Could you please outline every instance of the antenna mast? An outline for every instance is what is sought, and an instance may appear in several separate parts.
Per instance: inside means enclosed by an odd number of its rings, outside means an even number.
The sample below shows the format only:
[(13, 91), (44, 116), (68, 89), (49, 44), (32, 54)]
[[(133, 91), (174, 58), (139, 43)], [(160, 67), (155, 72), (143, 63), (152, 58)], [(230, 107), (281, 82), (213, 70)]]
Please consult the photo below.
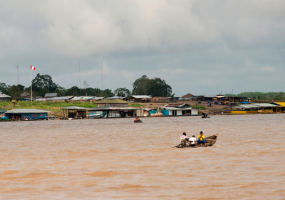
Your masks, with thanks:
[(79, 74), (80, 88), (80, 94), (79, 97), (81, 94), (81, 71), (80, 60), (79, 62)]
[(17, 76), (18, 86), (19, 84), (19, 67), (17, 63)]
[(103, 92), (103, 72), (102, 59), (101, 62), (101, 89)]

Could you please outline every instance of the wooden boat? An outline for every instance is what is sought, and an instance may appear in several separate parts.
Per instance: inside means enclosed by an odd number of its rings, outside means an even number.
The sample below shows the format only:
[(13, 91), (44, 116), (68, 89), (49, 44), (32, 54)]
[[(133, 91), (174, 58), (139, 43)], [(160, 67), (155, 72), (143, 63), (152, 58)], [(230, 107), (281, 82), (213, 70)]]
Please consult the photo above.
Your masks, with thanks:
[(134, 121), (134, 123), (142, 123), (142, 121), (140, 120), (138, 121)]
[(209, 114), (205, 112), (206, 113), (202, 113), (202, 117), (200, 118), (210, 118)]
[(196, 145), (192, 147), (193, 146), (188, 145), (186, 141), (183, 141), (179, 144), (173, 147), (180, 148), (190, 148), (188, 147), (192, 148), (203, 147), (207, 147), (211, 146), (215, 144), (218, 138), (219, 134), (216, 134), (205, 138), (206, 142), (205, 144), (196, 144)]

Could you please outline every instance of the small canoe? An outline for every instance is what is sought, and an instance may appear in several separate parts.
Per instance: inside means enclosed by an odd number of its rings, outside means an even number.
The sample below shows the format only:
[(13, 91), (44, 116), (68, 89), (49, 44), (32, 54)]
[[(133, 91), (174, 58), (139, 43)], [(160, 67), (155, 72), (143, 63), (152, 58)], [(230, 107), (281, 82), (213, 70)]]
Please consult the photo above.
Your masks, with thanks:
[(193, 146), (189, 146), (189, 144), (186, 144), (188, 143), (184, 141), (179, 144), (173, 147), (180, 148), (187, 148), (191, 147), (189, 148), (203, 147), (207, 147), (211, 146), (215, 144), (218, 138), (219, 134), (216, 134), (205, 138), (206, 142), (205, 144), (196, 144), (196, 145), (192, 147)]
[(202, 113), (202, 117), (200, 118), (210, 118), (209, 114), (207, 113)]
[(134, 121), (134, 123), (142, 123), (141, 119), (140, 121)]

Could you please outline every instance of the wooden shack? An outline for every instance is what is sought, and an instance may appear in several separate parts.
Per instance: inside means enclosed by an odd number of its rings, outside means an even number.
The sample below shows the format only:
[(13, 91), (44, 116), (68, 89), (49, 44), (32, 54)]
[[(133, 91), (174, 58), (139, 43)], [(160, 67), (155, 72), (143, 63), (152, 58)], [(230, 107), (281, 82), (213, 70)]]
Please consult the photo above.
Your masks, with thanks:
[(64, 112), (63, 113), (64, 118), (68, 118), (81, 119), (87, 118), (87, 108), (79, 107), (75, 106), (72, 106), (68, 107), (64, 107), (60, 109)]

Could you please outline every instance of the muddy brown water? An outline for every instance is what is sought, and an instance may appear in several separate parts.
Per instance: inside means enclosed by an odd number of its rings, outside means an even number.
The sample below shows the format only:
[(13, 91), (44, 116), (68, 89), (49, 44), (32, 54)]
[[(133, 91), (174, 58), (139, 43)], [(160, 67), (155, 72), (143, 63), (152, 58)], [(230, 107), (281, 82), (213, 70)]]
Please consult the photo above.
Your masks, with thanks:
[[(213, 116), (209, 119), (202, 119), (198, 117), (156, 118), (143, 118), (143, 123), (134, 124), (132, 119), (104, 119), (61, 121), (16, 122), (0, 123), (0, 199), (186, 199), (194, 197), (198, 199), (285, 199), (285, 114), (273, 114), (271, 115), (222, 116)], [(201, 129), (206, 136), (220, 133), (218, 141), (213, 147), (176, 149), (171, 147), (179, 143), (179, 137), (184, 130), (189, 136), (195, 133), (196, 137)]]

